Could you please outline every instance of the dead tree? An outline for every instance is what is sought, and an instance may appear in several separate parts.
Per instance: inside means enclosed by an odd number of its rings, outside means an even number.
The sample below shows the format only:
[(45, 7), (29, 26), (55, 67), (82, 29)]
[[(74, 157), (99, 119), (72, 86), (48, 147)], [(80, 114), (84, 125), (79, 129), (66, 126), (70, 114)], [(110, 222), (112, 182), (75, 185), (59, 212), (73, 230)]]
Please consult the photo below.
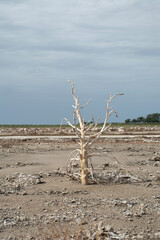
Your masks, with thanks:
[[(94, 122), (93, 116), (91, 122), (87, 123), (83, 119), (81, 114), (81, 110), (89, 104), (90, 100), (84, 105), (80, 107), (79, 99), (74, 88), (74, 84), (72, 81), (68, 81), (71, 83), (72, 87), (72, 94), (75, 104), (71, 106), (74, 108), (73, 115), (73, 125), (68, 119), (64, 118), (64, 119), (68, 124), (70, 126), (74, 129), (75, 133), (79, 140), (79, 148), (74, 151), (77, 154), (72, 159), (70, 154), (67, 164), (67, 167), (69, 164), (71, 170), (71, 168), (74, 160), (80, 160), (81, 170), (81, 182), (83, 185), (87, 185), (89, 180), (89, 175), (92, 175), (92, 164), (90, 164), (91, 166), (90, 170), (89, 168), (89, 161), (91, 161), (92, 154), (90, 154), (90, 148), (100, 137), (110, 126), (111, 124), (107, 125), (107, 121), (113, 112), (116, 116), (118, 115), (116, 111), (111, 107), (110, 106), (111, 101), (117, 96), (119, 95), (123, 95), (123, 93), (119, 93), (114, 95), (110, 94), (110, 99), (105, 103), (107, 104), (106, 109), (106, 113), (104, 122), (102, 126), (98, 132), (95, 132), (98, 122)], [(69, 171), (68, 166), (67, 168), (68, 173)], [(78, 119), (78, 124), (77, 122)]]

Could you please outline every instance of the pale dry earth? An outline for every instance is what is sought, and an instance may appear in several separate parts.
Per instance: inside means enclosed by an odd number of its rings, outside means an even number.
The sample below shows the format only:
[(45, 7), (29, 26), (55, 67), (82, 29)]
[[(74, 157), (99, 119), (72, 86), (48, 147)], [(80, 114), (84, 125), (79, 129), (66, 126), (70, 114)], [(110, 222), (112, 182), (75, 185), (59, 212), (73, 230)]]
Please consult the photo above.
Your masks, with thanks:
[[(51, 138), (45, 137), (47, 131), (47, 135), (57, 135), (52, 129), (29, 129), (1, 129), (1, 136), (28, 135), (37, 135), (36, 138), (13, 139), (0, 138), (0, 239), (46, 239), (52, 227), (51, 233), (61, 226), (65, 232), (70, 223), (70, 230), (72, 235), (82, 227), (81, 239), (96, 239), (96, 234), (101, 239), (160, 239), (160, 145), (159, 128), (135, 129), (127, 130), (123, 128), (117, 129), (110, 131), (118, 137), (100, 139), (92, 148), (93, 152), (104, 154), (104, 157), (97, 156), (93, 158), (93, 163), (96, 173), (108, 179), (108, 183), (94, 184), (83, 186), (78, 182), (72, 180), (64, 173), (66, 160), (72, 150), (78, 147), (76, 138)], [(121, 170), (119, 175), (115, 175), (120, 167), (115, 163), (115, 158), (119, 161)], [(62, 134), (68, 135), (73, 134), (64, 128)], [(119, 135), (126, 135), (120, 139)], [(136, 135), (133, 139), (129, 135)], [(86, 237), (82, 238), (84, 232)], [(74, 169), (78, 168), (77, 164)], [(45, 136), (42, 138), (37, 136)], [(75, 235), (72, 239), (76, 239)]]

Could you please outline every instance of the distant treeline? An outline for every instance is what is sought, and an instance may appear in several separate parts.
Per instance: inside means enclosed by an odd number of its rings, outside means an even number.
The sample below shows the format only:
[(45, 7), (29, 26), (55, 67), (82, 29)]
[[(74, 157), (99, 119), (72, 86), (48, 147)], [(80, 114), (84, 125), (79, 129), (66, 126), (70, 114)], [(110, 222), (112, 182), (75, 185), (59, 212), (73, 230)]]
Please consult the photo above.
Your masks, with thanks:
[(148, 114), (147, 117), (139, 117), (135, 119), (127, 119), (126, 118), (125, 123), (160, 123), (160, 113), (155, 113), (151, 114)]

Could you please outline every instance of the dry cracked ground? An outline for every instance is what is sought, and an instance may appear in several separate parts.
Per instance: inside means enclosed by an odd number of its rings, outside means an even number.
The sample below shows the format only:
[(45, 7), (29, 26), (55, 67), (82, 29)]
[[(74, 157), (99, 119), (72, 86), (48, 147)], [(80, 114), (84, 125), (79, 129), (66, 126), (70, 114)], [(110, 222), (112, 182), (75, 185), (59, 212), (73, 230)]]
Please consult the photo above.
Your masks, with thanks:
[[(83, 186), (77, 181), (71, 180), (65, 173), (65, 166), (66, 160), (72, 150), (77, 147), (77, 140), (73, 139), (52, 139), (46, 138), (10, 139), (0, 138), (0, 239), (5, 240), (28, 239), (128, 239), (160, 239), (160, 138), (156, 136), (155, 137), (138, 136), (133, 139), (127, 138), (119, 139), (117, 134), (117, 138), (106, 139), (102, 139), (93, 146), (92, 151), (103, 154), (103, 157), (97, 156), (93, 158), (93, 163), (96, 174), (106, 180), (102, 183)], [(119, 162), (120, 166), (117, 166), (115, 159)], [(79, 167), (75, 163), (75, 169)]]

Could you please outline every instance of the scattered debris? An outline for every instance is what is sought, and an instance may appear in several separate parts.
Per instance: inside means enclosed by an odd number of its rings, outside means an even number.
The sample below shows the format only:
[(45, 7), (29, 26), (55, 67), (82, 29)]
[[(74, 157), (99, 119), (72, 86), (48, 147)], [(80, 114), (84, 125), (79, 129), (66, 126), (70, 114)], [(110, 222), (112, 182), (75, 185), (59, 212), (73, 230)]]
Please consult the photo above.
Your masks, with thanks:
[(157, 153), (155, 153), (153, 157), (148, 160), (150, 161), (160, 161), (160, 155)]
[(42, 179), (41, 176), (36, 174), (32, 175), (28, 175), (21, 173), (15, 173), (15, 174), (7, 176), (5, 179), (0, 179), (0, 186), (1, 186), (0, 190), (0, 194), (13, 194), (19, 191), (25, 187), (28, 186), (42, 183)]
[[(79, 240), (83, 239), (90, 240), (96, 239), (108, 240), (112, 239), (127, 240), (135, 240), (142, 239), (155, 240), (160, 239), (160, 230), (159, 226), (160, 214), (160, 198), (159, 194), (160, 184), (160, 161), (156, 159), (148, 160), (159, 155), (159, 146), (160, 140), (158, 137), (157, 128), (151, 129), (155, 133), (155, 137), (145, 137), (138, 135), (144, 128), (123, 128), (124, 132), (118, 132), (121, 136), (129, 134), (131, 130), (138, 136), (131, 138), (117, 138), (118, 129), (113, 127), (111, 134), (115, 134), (115, 138), (111, 139), (100, 139), (98, 143), (93, 147), (93, 151), (103, 153), (109, 155), (108, 159), (102, 159), (102, 162), (93, 159), (95, 168), (90, 178), (91, 184), (99, 183), (96, 185), (91, 185), (84, 188), (79, 183), (75, 182), (67, 181), (68, 175), (63, 172), (64, 168), (55, 170), (50, 168), (43, 168), (42, 164), (35, 163), (33, 159), (29, 161), (29, 154), (43, 153), (52, 151), (54, 160), (54, 151), (62, 151), (73, 150), (78, 142), (74, 139), (60, 139), (52, 140), (45, 138), (28, 139), (0, 140), (0, 171), (1, 175), (0, 180), (0, 239), (5, 240), (17, 240), (21, 239), (30, 240), (45, 240), (47, 235), (42, 236), (39, 229), (51, 234), (53, 240), (53, 232), (49, 232), (50, 229), (55, 229), (60, 224), (66, 235), (68, 224), (70, 224), (70, 239), (78, 239), (76, 234), (79, 234)], [(27, 129), (15, 130), (15, 135), (32, 134), (40, 134), (40, 129), (30, 131)], [(116, 156), (126, 170), (118, 168), (109, 158)], [(72, 167), (78, 179), (79, 169), (79, 164), (75, 161)], [(0, 135), (13, 134), (9, 131), (1, 131)], [(41, 133), (44, 135), (48, 132), (48, 136), (55, 132), (48, 130)], [(75, 133), (68, 130), (64, 128), (66, 135)], [(145, 131), (150, 133), (150, 127), (146, 127)], [(16, 158), (19, 153), (20, 157)]]

